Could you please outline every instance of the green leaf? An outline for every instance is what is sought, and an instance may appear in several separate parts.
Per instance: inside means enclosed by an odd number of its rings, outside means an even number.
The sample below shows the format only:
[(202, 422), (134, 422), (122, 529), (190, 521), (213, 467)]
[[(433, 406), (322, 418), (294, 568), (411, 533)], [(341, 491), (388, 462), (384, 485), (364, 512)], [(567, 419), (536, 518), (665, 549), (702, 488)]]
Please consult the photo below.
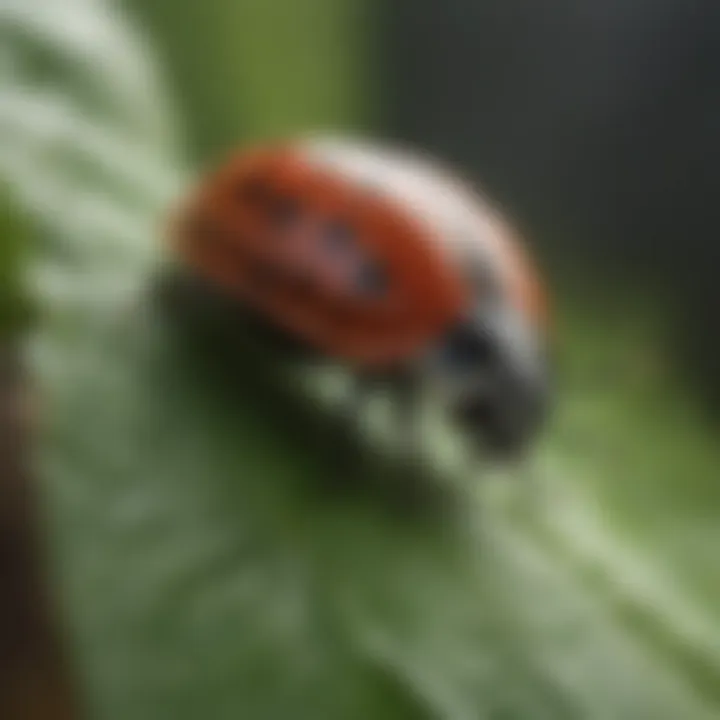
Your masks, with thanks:
[(25, 285), (26, 264), (28, 244), (28, 235), (27, 228), (14, 203), (10, 203), (9, 194), (0, 192), (0, 262), (0, 343), (14, 337), (29, 324), (32, 313), (31, 305)]
[(355, 497), (327, 493), (328, 455), (311, 438), (312, 422), (258, 382), (260, 367), (237, 357), (230, 368), (192, 334), (185, 335), (157, 310), (144, 309), (46, 338), (56, 374), (46, 394), (55, 417), (46, 446), (47, 487), (58, 526), (58, 552), (67, 564), (68, 604), (78, 633), (87, 681), (101, 717), (192, 718), (205, 711), (220, 719), (240, 714), (255, 718), (474, 717), (561, 718), (712, 717), (687, 676), (682, 653), (670, 652), (624, 617), (612, 584), (589, 577), (570, 544), (554, 548), (542, 520), (576, 516), (569, 494), (530, 520), (512, 502), (483, 488), (482, 504), (469, 487), (453, 489), (463, 501), (450, 512), (393, 514), (381, 492)]
[[(94, 718), (145, 720), (212, 718), (345, 720), (377, 718), (691, 720), (718, 717), (720, 666), (715, 605), (720, 589), (680, 589), (677, 578), (708, 575), (690, 552), (660, 543), (661, 529), (640, 521), (642, 499), (664, 519), (696, 520), (703, 501), (717, 509), (717, 495), (703, 494), (714, 456), (691, 424), (685, 431), (652, 417), (673, 417), (650, 402), (652, 391), (634, 387), (631, 369), (647, 346), (633, 326), (593, 324), (582, 314), (567, 370), (568, 397), (529, 483), (523, 479), (411, 474), (415, 485), (437, 489), (430, 502), (391, 504), (400, 475), (377, 463), (339, 469), (333, 418), (311, 389), (302, 388), (242, 341), (230, 343), (222, 313), (211, 312), (198, 324), (177, 306), (158, 303), (154, 288), (161, 268), (154, 229), (167, 199), (184, 180), (183, 164), (167, 138), (173, 135), (161, 85), (137, 80), (155, 77), (147, 49), (107, 3), (75, 0), (58, 13), (56, 2), (15, 0), (1, 9), (11, 21), (13, 59), (50, 57), (58, 73), (52, 94), (29, 69), (7, 71), (0, 94), (4, 102), (2, 172), (37, 221), (45, 242), (37, 255), (34, 289), (45, 310), (30, 353), (46, 413), (36, 455), (47, 519), (49, 551), (82, 691)], [(646, 458), (655, 438), (667, 445), (671, 434), (687, 445), (679, 457), (696, 457), (685, 508), (676, 501), (678, 477), (667, 477), (656, 487), (668, 494), (630, 496), (636, 481), (647, 490), (669, 460)], [(643, 446), (624, 443), (629, 429), (649, 435)], [(430, 451), (449, 454), (438, 436)]]

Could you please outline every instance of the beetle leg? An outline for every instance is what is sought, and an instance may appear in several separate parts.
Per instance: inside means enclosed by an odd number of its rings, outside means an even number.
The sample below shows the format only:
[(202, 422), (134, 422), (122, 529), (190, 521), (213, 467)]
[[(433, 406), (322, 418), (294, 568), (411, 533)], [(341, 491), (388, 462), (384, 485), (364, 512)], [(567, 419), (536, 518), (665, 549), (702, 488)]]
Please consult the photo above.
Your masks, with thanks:
[(340, 477), (349, 477), (355, 474), (364, 467), (363, 449), (364, 445), (360, 436), (363, 415), (367, 408), (368, 403), (377, 387), (377, 380), (374, 376), (351, 371), (349, 379), (348, 387), (340, 403), (337, 420), (328, 429), (327, 437), (330, 445), (329, 450), (333, 459), (334, 469)]
[(359, 429), (359, 421), (371, 394), (372, 386), (367, 377), (362, 373), (351, 371), (346, 395), (343, 399), (341, 407), (342, 423), (345, 428), (354, 433)]
[(392, 402), (395, 427), (394, 429), (403, 463), (410, 465), (414, 465), (421, 461), (422, 447), (420, 392), (420, 385), (417, 377), (411, 370), (403, 369), (392, 374), (387, 380)]

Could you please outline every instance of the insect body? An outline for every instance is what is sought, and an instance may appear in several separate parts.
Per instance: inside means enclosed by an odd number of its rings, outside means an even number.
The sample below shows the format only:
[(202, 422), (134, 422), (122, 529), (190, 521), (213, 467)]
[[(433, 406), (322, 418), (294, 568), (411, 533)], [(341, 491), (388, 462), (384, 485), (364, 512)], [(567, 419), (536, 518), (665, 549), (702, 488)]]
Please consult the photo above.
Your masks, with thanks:
[(342, 140), (318, 139), (263, 147), (240, 153), (204, 181), (185, 205), (174, 240), (179, 255), (194, 272), (235, 297), (270, 324), (326, 357), (348, 363), (361, 378), (386, 379), (410, 404), (423, 382), (440, 386), (450, 409), (459, 424), (487, 448), (512, 454), (525, 448), (539, 427), (546, 403), (546, 309), (541, 283), (505, 219), (478, 194), (454, 175), (417, 156), (392, 148)]

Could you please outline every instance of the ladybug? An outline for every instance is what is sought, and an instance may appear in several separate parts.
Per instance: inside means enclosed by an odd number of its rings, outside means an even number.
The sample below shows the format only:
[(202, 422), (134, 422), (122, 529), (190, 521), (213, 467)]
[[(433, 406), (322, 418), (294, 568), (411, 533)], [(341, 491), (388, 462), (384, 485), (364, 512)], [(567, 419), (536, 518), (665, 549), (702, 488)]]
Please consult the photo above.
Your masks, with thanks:
[(375, 386), (383, 384), (392, 391), (408, 425), (412, 426), (421, 387), (434, 386), (454, 421), (474, 443), (497, 456), (514, 457), (523, 454), (539, 431), (548, 409), (548, 306), (542, 281), (527, 252), (502, 213), (460, 176), (415, 152), (374, 142), (326, 137), (265, 144), (240, 151), (206, 177), (183, 204), (171, 239), (176, 255), (192, 274), (234, 299), (276, 333), (320, 357), (350, 366), (361, 400)]

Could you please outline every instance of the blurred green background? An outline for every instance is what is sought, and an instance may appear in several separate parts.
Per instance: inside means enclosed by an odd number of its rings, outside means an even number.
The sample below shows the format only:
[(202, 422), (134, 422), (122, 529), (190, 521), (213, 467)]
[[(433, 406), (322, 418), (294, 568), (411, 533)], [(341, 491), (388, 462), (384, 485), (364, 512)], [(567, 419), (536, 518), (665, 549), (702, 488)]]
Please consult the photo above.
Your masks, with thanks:
[[(720, 716), (720, 452), (713, 416), (717, 383), (712, 190), (710, 155), (720, 59), (717, 10), (707, 1), (690, 13), (683, 4), (522, 2), (479, 0), (240, 0), (106, 2), (102, 0), (8, 0), (0, 6), (0, 171), (7, 189), (0, 270), (3, 327), (17, 329), (22, 295), (39, 307), (26, 336), (28, 360), (41, 396), (44, 420), (35, 455), (53, 587), (83, 705), (91, 718), (166, 718), (368, 718), (698, 720)], [(322, 452), (306, 438), (307, 416), (255, 381), (253, 360), (241, 357), (222, 369), (148, 302), (145, 291), (157, 267), (161, 222), (183, 185), (240, 143), (317, 128), (400, 138), (452, 160), (477, 176), (518, 219), (555, 288), (560, 342), (559, 409), (535, 462), (534, 478), (443, 477), (459, 506), (453, 513), (395, 517), (374, 494), (350, 501), (318, 493), (316, 480), (330, 472)]]

